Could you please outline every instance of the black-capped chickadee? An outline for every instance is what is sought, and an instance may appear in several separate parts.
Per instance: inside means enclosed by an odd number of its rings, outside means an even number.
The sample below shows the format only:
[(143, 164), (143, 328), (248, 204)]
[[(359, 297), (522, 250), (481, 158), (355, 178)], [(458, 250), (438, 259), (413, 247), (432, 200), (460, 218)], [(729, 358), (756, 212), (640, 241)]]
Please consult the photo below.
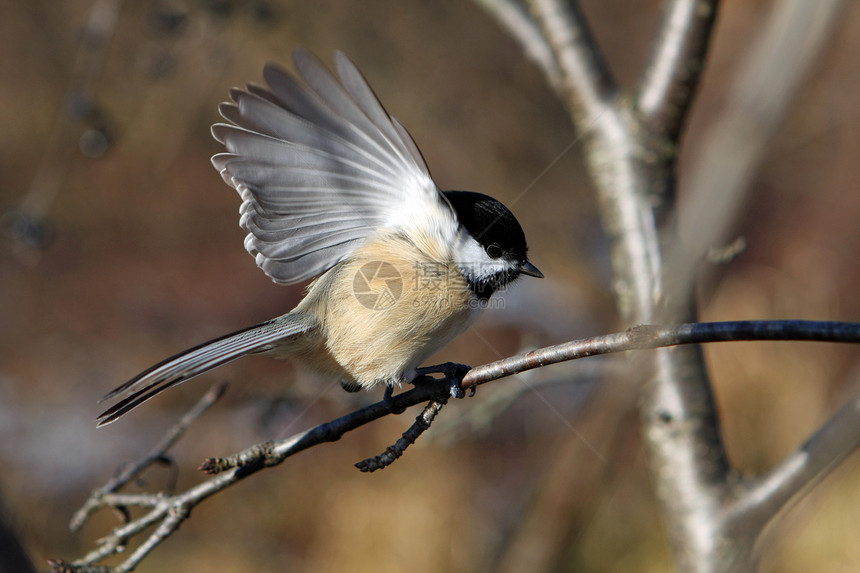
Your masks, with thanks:
[(231, 101), (219, 105), (220, 114), (229, 122), (213, 125), (212, 134), (228, 150), (211, 158), (215, 168), (241, 196), (240, 225), (248, 231), (244, 245), (261, 269), (278, 284), (293, 284), (318, 275), (297, 307), (286, 314), (191, 348), (150, 368), (108, 394), (104, 399), (124, 398), (98, 417), (99, 426), (110, 423), (160, 392), (243, 355), (266, 352), (295, 359), (319, 373), (358, 389), (382, 384), (390, 386), (416, 379), (419, 364), (472, 325), (494, 292), (523, 274), (542, 278), (540, 271), (528, 261), (526, 238), (516, 218), (503, 204), (486, 195), (464, 191), (440, 191), (432, 179), (421, 153), (404, 127), (385, 110), (360, 72), (343, 53), (335, 53), (337, 79), (309, 52), (296, 48), (292, 58), (302, 82), (274, 64), (263, 68), (267, 88), (252, 84), (230, 92)]

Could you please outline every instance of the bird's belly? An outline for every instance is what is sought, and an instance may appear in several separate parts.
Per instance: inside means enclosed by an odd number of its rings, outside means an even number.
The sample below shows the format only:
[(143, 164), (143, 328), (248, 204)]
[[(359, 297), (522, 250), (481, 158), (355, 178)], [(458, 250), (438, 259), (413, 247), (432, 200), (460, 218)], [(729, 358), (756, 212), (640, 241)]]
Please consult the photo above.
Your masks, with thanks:
[(313, 311), (321, 320), (327, 354), (347, 373), (348, 378), (366, 388), (381, 382), (391, 384), (413, 379), (417, 366), (469, 327), (480, 313), (480, 306), (454, 264), (430, 263), (415, 264), (415, 254), (399, 249), (403, 255), (392, 256), (390, 252), (358, 252), (355, 257), (328, 272), (333, 275), (321, 277), (319, 285), (313, 285), (309, 298), (315, 289), (324, 289), (326, 296), (312, 297), (318, 302)]

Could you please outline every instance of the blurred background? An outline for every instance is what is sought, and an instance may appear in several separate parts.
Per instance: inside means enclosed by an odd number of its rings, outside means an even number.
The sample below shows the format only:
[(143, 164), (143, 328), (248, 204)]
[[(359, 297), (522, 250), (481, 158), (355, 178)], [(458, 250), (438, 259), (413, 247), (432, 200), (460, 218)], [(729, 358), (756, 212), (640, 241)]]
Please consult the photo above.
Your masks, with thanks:
[[(441, 187), (488, 192), (513, 209), (529, 237), (532, 260), (548, 278), (520, 280), (478, 324), (437, 357), (477, 365), (530, 348), (617, 330), (605, 241), (575, 134), (565, 111), (518, 47), (485, 13), (470, 2), (227, 0), (31, 0), (0, 0), (0, 224), (0, 508), (40, 569), (48, 558), (79, 558), (117, 523), (116, 515), (99, 514), (79, 532), (69, 533), (67, 521), (92, 489), (107, 481), (119, 465), (146, 452), (164, 431), (214, 382), (231, 381), (231, 391), (191, 429), (173, 452), (175, 465), (147, 471), (139, 488), (189, 487), (202, 479), (195, 468), (205, 456), (224, 456), (265, 439), (285, 437), (379, 399), (382, 391), (348, 395), (331, 383), (319, 384), (286, 362), (249, 357), (165, 394), (112, 426), (96, 430), (97, 398), (149, 365), (194, 344), (285, 312), (300, 299), (301, 287), (278, 287), (260, 272), (243, 248), (235, 194), (212, 169), (208, 158), (221, 150), (208, 132), (230, 87), (260, 81), (263, 64), (275, 60), (289, 66), (291, 49), (301, 43), (329, 63), (334, 49), (344, 50), (365, 74), (387, 108), (411, 131)], [(600, 358), (561, 365), (484, 386), (474, 399), (449, 404), (434, 427), (390, 469), (367, 476), (351, 465), (384, 449), (410, 424), (417, 410), (380, 421), (251, 478), (198, 507), (178, 532), (144, 561), (139, 571), (557, 571), (665, 571), (671, 566), (631, 405), (641, 381), (624, 373), (624, 358)], [(852, 5), (771, 147), (735, 232), (747, 248), (730, 263), (711, 269), (701, 287), (702, 320), (786, 318), (860, 320), (860, 161), (860, 66), (860, 5)], [(706, 347), (730, 458), (745, 473), (763, 472), (805, 439), (860, 386), (857, 348), (824, 344), (742, 343)], [(764, 571), (858, 571), (860, 463), (854, 455), (792, 511), (767, 539)], [(725, 91), (768, 9), (770, 1), (724, 1), (705, 75), (684, 144), (688, 154), (724, 103)], [(581, 3), (619, 79), (631, 86), (646, 56), (658, 14), (659, 1), (586, 0)]]

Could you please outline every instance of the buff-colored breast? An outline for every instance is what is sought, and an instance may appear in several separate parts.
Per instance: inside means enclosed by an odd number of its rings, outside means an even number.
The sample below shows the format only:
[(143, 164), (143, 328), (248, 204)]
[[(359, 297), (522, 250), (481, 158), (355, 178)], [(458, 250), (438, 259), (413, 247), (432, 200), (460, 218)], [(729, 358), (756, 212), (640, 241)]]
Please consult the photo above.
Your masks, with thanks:
[(326, 374), (337, 374), (340, 369), (344, 378), (368, 387), (380, 382), (389, 383), (412, 380), (415, 369), (432, 354), (466, 329), (479, 314), (468, 286), (447, 253), (432, 250), (433, 241), (409, 240), (391, 233), (358, 249), (346, 261), (334, 267), (311, 285), (308, 294), (295, 310), (315, 315), (320, 325), (319, 331), (295, 348), (297, 354), (314, 369)]

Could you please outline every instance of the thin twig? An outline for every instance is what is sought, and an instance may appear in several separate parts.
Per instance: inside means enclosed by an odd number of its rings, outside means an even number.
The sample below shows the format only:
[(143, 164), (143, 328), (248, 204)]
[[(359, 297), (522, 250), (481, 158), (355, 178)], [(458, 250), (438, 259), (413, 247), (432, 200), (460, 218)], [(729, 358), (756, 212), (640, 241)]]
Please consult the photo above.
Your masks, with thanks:
[(596, 386), (597, 378), (620, 377), (628, 373), (626, 366), (618, 362), (595, 361), (583, 363), (571, 363), (565, 368), (557, 367), (550, 372), (538, 369), (519, 373), (507, 383), (494, 388), (493, 392), (471, 406), (468, 410), (455, 417), (445, 417), (434, 424), (433, 439), (444, 439), (446, 444), (469, 436), (473, 437), (489, 431), (493, 421), (499, 418), (512, 406), (530, 394), (537, 392), (544, 388), (566, 385), (580, 386), (584, 387), (582, 403), (586, 402), (587, 395)]
[[(119, 494), (115, 492), (126, 485), (152, 464), (166, 459), (166, 453), (195, 421), (225, 393), (228, 384), (220, 383), (211, 387), (191, 409), (183, 415), (180, 419), (151, 450), (134, 463), (126, 464), (119, 473), (100, 488), (94, 490), (81, 508), (73, 516), (69, 526), (73, 531), (78, 530), (92, 513), (104, 507), (118, 508), (128, 521), (128, 507), (151, 508), (150, 513), (115, 530), (108, 536), (99, 541), (99, 547), (76, 562), (73, 566), (81, 568), (67, 570), (84, 572), (92, 570), (89, 565), (123, 550), (129, 538), (162, 518), (159, 509), (166, 509), (169, 504), (169, 497), (161, 493), (151, 494)], [(129, 569), (113, 569), (117, 571), (130, 570), (146, 553), (139, 555), (139, 549), (122, 564)]]
[(129, 538), (158, 523), (158, 528), (123, 562), (112, 570), (116, 573), (131, 571), (150, 552), (173, 533), (188, 516), (193, 508), (206, 499), (265, 468), (277, 465), (298, 452), (322, 443), (336, 441), (345, 433), (391, 413), (392, 409), (400, 410), (419, 403), (448, 396), (451, 383), (444, 379), (427, 381), (413, 389), (391, 398), (390, 404), (382, 401), (295, 435), (287, 439), (255, 445), (227, 459), (207, 460), (201, 468), (216, 475), (182, 493), (170, 496), (159, 493), (137, 496), (102, 494), (94, 506), (90, 499), (77, 514), (84, 515), (83, 520), (98, 507), (142, 507), (150, 510), (137, 519), (114, 529), (112, 533), (99, 541), (99, 547), (74, 563), (75, 566), (86, 567), (123, 549)]
[(362, 472), (373, 472), (387, 467), (403, 455), (406, 449), (416, 441), (425, 431), (429, 429), (433, 421), (447, 402), (447, 398), (431, 400), (417, 417), (415, 421), (392, 446), (388, 447), (382, 454), (363, 460), (354, 465)]
[[(70, 523), (70, 529), (75, 532), (82, 526), (90, 514), (105, 505), (106, 496), (115, 492), (126, 485), (152, 464), (166, 459), (166, 453), (184, 433), (192, 423), (219, 399), (226, 391), (228, 383), (220, 383), (211, 387), (190, 410), (183, 415), (177, 423), (172, 426), (161, 440), (147, 453), (134, 463), (126, 464), (117, 475), (100, 488), (93, 491), (87, 501), (73, 516)], [(115, 508), (124, 504), (118, 503), (111, 503)]]
[(61, 560), (48, 559), (47, 561), (53, 573), (114, 573), (114, 571), (111, 567), (95, 566), (77, 565)]
[(554, 346), (547, 347), (471, 369), (462, 381), (462, 389), (466, 389), (507, 376), (532, 369), (574, 359), (624, 351), (713, 342), (780, 340), (844, 342), (860, 343), (860, 323), (798, 320), (776, 321), (746, 321), (694, 323), (675, 325), (639, 325), (622, 332), (580, 339)]

